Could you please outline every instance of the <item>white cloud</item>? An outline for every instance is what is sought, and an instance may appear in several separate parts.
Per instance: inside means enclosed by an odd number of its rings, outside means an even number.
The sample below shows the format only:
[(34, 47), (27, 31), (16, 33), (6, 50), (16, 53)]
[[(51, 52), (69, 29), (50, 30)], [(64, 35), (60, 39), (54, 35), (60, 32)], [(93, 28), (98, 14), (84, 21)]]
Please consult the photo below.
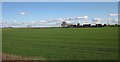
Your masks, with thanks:
[(110, 22), (111, 20), (111, 24), (118, 24), (118, 19), (111, 19)]
[(110, 14), (107, 16), (118, 16), (118, 14)]
[(24, 15), (28, 14), (28, 12), (21, 12), (18, 14)]
[(91, 20), (96, 21), (101, 21), (101, 18), (94, 18)]
[(97, 24), (101, 23), (102, 19), (103, 18), (95, 18), (91, 19), (94, 20), (92, 22), (93, 24)]
[(59, 22), (65, 21), (65, 18), (57, 18), (56, 20)]
[(42, 20), (39, 22), (37, 23), (41, 24), (47, 24), (49, 22)]
[(71, 21), (65, 21), (69, 24), (71, 24), (73, 22)]
[(88, 18), (88, 16), (81, 16), (76, 18), (79, 19), (77, 20), (82, 19), (87, 20)]
[(51, 23), (57, 22), (55, 23), (65, 21), (64, 18), (57, 18), (55, 19), (50, 19), (46, 20), (50, 23), (53, 22)]
[(87, 20), (88, 18), (88, 16), (81, 16), (79, 17), (72, 17), (66, 18), (62, 18), (50, 19), (47, 21), (58, 22), (66, 21), (70, 21), (83, 20)]

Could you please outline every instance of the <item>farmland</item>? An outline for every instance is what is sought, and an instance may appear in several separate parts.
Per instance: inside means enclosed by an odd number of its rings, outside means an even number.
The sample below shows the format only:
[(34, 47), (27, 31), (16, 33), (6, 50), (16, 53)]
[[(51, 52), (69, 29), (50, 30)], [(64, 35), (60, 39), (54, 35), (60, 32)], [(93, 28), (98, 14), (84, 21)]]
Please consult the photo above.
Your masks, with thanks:
[(30, 29), (24, 28), (6, 28), (2, 30), (3, 50), (3, 53), (7, 54), (11, 54), (21, 56), (36, 58), (41, 58), (47, 60), (117, 60), (118, 58), (118, 28), (116, 27), (104, 27), (100, 28), (46, 28), (36, 29), (28, 28)]

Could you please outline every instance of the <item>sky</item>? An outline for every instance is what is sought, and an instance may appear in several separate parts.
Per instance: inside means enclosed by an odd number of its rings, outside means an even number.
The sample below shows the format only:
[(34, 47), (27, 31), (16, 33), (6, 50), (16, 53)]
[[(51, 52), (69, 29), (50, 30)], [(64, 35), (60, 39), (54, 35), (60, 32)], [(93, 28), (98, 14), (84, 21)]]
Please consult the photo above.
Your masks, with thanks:
[(46, 27), (61, 26), (59, 25), (63, 22), (61, 21), (66, 21), (67, 23), (71, 23), (75, 24), (78, 23), (82, 24), (89, 23), (93, 24), (98, 23), (104, 24), (108, 23), (108, 21), (108, 20), (112, 20), (109, 23), (111, 24), (115, 24), (119, 21), (117, 19), (118, 7), (118, 3), (116, 2), (3, 2), (2, 5), (2, 20), (3, 26), (7, 27), (11, 26), (12, 27), (27, 27), (25, 26), (30, 25), (34, 27)]
[(4, 2), (119, 2), (119, 0), (1, 0)]

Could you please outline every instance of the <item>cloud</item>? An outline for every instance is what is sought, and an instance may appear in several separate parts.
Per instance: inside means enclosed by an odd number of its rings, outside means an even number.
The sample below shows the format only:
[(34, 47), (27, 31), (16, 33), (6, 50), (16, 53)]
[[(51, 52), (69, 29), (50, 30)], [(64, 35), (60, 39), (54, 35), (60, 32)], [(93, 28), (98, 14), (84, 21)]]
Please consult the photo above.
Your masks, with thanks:
[(71, 21), (65, 21), (69, 24), (71, 24), (73, 22)]
[(111, 24), (118, 24), (118, 19), (111, 19)]
[(60, 22), (65, 21), (69, 21), (82, 20), (87, 20), (88, 18), (88, 16), (80, 16), (78, 17), (73, 17), (65, 18), (61, 18), (51, 19), (47, 20), (49, 21), (52, 22), (50, 21), (55, 22)]
[(30, 21), (23, 24), (32, 25), (44, 25), (48, 23), (47, 21), (42, 20), (40, 21)]
[(5, 27), (27, 27), (27, 25), (36, 26), (44, 26), (48, 24), (48, 22), (43, 20), (39, 20), (41, 21), (3, 21), (2, 23), (4, 28)]
[(27, 12), (21, 12), (18, 14), (23, 15), (25, 15), (29, 13)]
[(39, 22), (37, 23), (41, 24), (47, 24), (49, 22), (42, 20)]
[(81, 16), (76, 18), (79, 20), (79, 19), (82, 20), (80, 19), (87, 20), (88, 18), (88, 16)]
[(58, 18), (54, 19), (50, 19), (47, 21), (53, 22), (57, 22), (55, 21), (60, 22), (61, 22), (65, 20), (64, 18)]
[(88, 18), (88, 16), (80, 16), (78, 17), (74, 17), (66, 18), (63, 20), (69, 21), (80, 20), (87, 20)]
[(118, 14), (110, 14), (107, 16), (118, 16)]
[(101, 20), (102, 22), (102, 18), (93, 18), (92, 21), (93, 24), (99, 24), (100, 22)]
[(96, 21), (101, 21), (101, 18), (94, 18), (91, 20)]

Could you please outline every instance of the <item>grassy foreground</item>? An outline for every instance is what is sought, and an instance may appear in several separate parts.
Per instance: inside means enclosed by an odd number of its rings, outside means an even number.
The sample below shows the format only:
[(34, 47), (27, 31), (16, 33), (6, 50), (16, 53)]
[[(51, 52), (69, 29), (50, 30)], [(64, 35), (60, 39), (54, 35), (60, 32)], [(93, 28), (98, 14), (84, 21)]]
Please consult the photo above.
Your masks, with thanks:
[(47, 60), (51, 59), (52, 60), (56, 59), (61, 60), (114, 60), (118, 59), (118, 28), (116, 27), (105, 27), (101, 28), (52, 28), (34, 29), (15, 29), (9, 28), (3, 29), (2, 33), (3, 47), (3, 53), (12, 54), (22, 56), (37, 58), (42, 58)]

